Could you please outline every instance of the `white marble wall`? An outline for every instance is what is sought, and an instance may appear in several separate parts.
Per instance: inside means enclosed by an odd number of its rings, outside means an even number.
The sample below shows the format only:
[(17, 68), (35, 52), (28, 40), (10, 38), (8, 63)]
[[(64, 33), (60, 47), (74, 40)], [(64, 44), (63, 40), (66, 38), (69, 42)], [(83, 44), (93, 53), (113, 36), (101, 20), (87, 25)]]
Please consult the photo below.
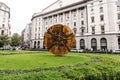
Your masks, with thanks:
[(0, 35), (1, 35), (3, 31), (5, 36), (6, 35), (10, 36), (11, 34), (11, 30), (10, 32), (11, 27), (10, 22), (10, 8), (6, 5), (5, 4), (0, 2)]
[[(118, 24), (120, 24), (120, 20), (118, 20), (117, 14), (120, 13), (120, 11), (117, 10), (118, 3), (120, 3), (116, 0), (91, 0), (87, 2), (80, 3), (76, 5), (73, 5), (77, 2), (79, 2), (83, 0), (78, 0), (74, 3), (69, 3), (74, 6), (65, 7), (68, 5), (59, 7), (53, 8), (56, 7), (54, 6), (59, 4), (59, 2), (55, 2), (54, 4), (49, 6), (43, 10), (44, 11), (33, 15), (32, 20), (32, 36), (31, 40), (32, 44), (32, 49), (34, 46), (34, 41), (40, 41), (40, 48), (43, 48), (43, 40), (44, 34), (47, 30), (48, 28), (54, 24), (59, 24), (68, 25), (73, 31), (74, 33), (74, 28), (76, 28), (75, 34), (76, 36), (76, 48), (79, 49), (80, 49), (80, 39), (84, 39), (85, 41), (85, 48), (90, 49), (91, 49), (91, 39), (94, 38), (97, 40), (97, 50), (101, 49), (101, 45), (100, 40), (101, 38), (105, 38), (107, 41), (107, 48), (108, 50), (112, 49), (113, 50), (118, 49), (118, 35), (120, 28), (119, 30)], [(104, 34), (101, 34), (101, 26), (104, 26)], [(100, 21), (100, 16), (102, 15), (104, 16), (104, 20), (102, 21)], [(92, 27), (95, 27), (95, 34), (92, 34)], [(94, 22), (91, 22), (91, 17), (95, 17)], [(38, 39), (38, 35), (40, 32), (40, 39)], [(63, 5), (64, 3), (64, 1), (62, 0), (61, 0)], [(101, 13), (101, 7), (103, 11)], [(39, 30), (38, 28), (40, 27), (40, 31), (37, 31)], [(35, 35), (37, 36), (35, 39)], [(37, 28), (37, 30), (35, 29)]]

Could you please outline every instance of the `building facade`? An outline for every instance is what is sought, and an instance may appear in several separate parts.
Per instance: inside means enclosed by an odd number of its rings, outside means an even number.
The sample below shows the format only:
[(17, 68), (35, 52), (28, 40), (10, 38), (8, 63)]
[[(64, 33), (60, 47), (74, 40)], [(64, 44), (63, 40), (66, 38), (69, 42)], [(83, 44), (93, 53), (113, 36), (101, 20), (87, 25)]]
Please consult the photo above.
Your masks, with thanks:
[(57, 1), (44, 9), (39, 13), (37, 13), (33, 14), (31, 21), (32, 21), (32, 27), (30, 44), (31, 48), (36, 48), (40, 49), (44, 48), (43, 40), (44, 36), (44, 34), (50, 26), (54, 25), (55, 24), (59, 24), (68, 25), (73, 31), (76, 36), (76, 46), (73, 48), (80, 49), (86, 49), (96, 51), (98, 50), (103, 51), (108, 51), (120, 49), (120, 0), (57, 0)]
[(0, 35), (6, 35), (10, 36), (11, 34), (10, 27), (11, 29), (10, 22), (10, 8), (5, 4), (1, 2), (0, 3)]
[(31, 38), (31, 33), (32, 29), (31, 31), (32, 25), (30, 22), (29, 24), (27, 24), (25, 28), (22, 32), (21, 35), (21, 43), (22, 41), (21, 46), (24, 50), (25, 49), (28, 48), (26, 49), (30, 48), (30, 44), (31, 44), (30, 42)]

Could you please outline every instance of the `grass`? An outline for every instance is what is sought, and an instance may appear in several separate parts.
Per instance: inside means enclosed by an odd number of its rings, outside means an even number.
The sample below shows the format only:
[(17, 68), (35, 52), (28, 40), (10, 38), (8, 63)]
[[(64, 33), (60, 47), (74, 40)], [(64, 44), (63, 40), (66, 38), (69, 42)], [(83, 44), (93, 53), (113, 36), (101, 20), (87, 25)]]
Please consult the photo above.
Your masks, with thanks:
[(45, 52), (40, 51), (38, 52), (34, 51), (34, 54), (29, 54), (31, 53), (27, 54), (26, 53), (25, 55), (26, 51), (24, 53), (24, 50), (22, 54), (6, 55), (1, 55), (0, 58), (0, 70), (26, 70), (40, 68), (45, 68), (54, 67), (66, 65), (71, 65), (79, 63), (83, 63), (88, 61), (91, 59), (86, 57), (87, 56), (78, 56), (78, 54), (75, 55), (71, 54), (67, 55), (63, 57), (55, 56), (51, 54), (48, 52), (47, 53)]
[(120, 80), (120, 55), (118, 54), (100, 54), (96, 53), (92, 54), (88, 53), (71, 53), (64, 55), (66, 56), (59, 57), (61, 56), (56, 56), (46, 51), (0, 51), (0, 80)]

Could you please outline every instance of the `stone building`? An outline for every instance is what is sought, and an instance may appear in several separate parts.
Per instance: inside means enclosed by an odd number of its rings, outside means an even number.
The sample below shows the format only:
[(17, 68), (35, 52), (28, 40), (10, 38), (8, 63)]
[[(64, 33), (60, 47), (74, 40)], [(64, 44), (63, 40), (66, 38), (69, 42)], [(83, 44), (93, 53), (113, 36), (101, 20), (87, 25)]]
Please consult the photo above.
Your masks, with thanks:
[(10, 27), (11, 29), (10, 22), (10, 8), (5, 4), (1, 2), (0, 3), (0, 35), (6, 35), (10, 36), (11, 34)]
[(21, 42), (22, 40), (21, 46), (23, 49), (26, 48), (30, 48), (30, 43), (31, 37), (31, 33), (32, 29), (31, 31), (32, 24), (30, 22), (29, 25), (28, 23), (23, 31), (22, 30), (21, 37)]
[(58, 24), (68, 25), (73, 31), (76, 36), (76, 46), (73, 48), (80, 49), (87, 49), (91, 50), (96, 51), (96, 50), (107, 51), (120, 49), (120, 0), (57, 0), (57, 1), (47, 7), (40, 12), (38, 13), (33, 14), (31, 21), (32, 21), (31, 34), (30, 44), (31, 48), (36, 48), (40, 49), (44, 48), (43, 42), (44, 34), (51, 25)]

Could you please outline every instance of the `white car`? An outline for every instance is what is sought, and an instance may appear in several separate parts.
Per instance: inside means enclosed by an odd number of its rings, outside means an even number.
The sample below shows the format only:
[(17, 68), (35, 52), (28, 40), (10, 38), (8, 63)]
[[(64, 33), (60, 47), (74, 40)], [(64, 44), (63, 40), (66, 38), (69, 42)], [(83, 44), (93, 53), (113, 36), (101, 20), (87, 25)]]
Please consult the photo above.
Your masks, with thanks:
[(116, 53), (120, 53), (120, 49), (116, 50), (114, 52)]
[(81, 49), (72, 49), (71, 52), (83, 52), (85, 50)]

